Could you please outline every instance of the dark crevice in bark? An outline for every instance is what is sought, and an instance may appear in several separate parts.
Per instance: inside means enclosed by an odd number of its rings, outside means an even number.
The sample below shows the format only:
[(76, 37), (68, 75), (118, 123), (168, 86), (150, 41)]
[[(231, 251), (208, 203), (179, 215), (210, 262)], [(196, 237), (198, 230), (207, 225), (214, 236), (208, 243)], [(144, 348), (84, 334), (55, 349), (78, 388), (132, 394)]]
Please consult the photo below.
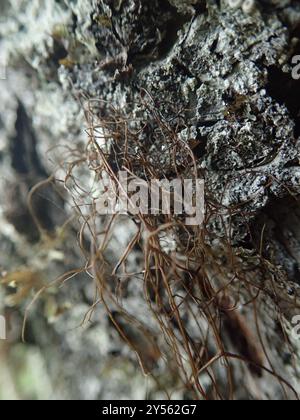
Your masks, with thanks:
[(278, 265), (282, 266), (288, 275), (289, 280), (300, 284), (300, 268), (299, 264), (300, 258), (300, 213), (299, 200), (293, 197), (288, 197), (280, 200), (275, 200), (269, 204), (257, 218), (253, 224), (252, 229), (253, 237), (258, 251), (262, 244), (263, 256)]
[(11, 139), (10, 150), (13, 169), (20, 175), (27, 175), (35, 173), (36, 175), (47, 176), (46, 172), (42, 167), (36, 150), (37, 140), (32, 128), (31, 122), (23, 105), (20, 101), (18, 102), (17, 117), (15, 125), (15, 136)]
[(37, 151), (37, 144), (38, 140), (34, 131), (31, 120), (23, 104), (19, 100), (17, 111), (17, 116), (15, 126), (15, 136), (11, 139), (10, 150), (11, 163), (16, 175), (16, 181), (12, 183), (8, 189), (7, 200), (6, 198), (7, 210), (5, 213), (6, 218), (15, 228), (20, 234), (25, 236), (32, 243), (37, 242), (40, 238), (40, 233), (34, 218), (35, 216), (40, 223), (42, 228), (49, 232), (54, 231), (56, 215), (59, 213), (58, 208), (63, 208), (63, 200), (58, 195), (50, 184), (39, 190), (33, 197), (31, 201), (31, 210), (28, 203), (30, 190), (42, 180), (46, 180), (49, 176), (44, 168)]
[(269, 79), (267, 87), (267, 90), (271, 97), (275, 99), (279, 103), (286, 106), (295, 121), (295, 136), (298, 137), (300, 136), (300, 104), (299, 100), (300, 94), (300, 80), (295, 80), (291, 77), (290, 73), (284, 73), (282, 70), (275, 66), (269, 67)]

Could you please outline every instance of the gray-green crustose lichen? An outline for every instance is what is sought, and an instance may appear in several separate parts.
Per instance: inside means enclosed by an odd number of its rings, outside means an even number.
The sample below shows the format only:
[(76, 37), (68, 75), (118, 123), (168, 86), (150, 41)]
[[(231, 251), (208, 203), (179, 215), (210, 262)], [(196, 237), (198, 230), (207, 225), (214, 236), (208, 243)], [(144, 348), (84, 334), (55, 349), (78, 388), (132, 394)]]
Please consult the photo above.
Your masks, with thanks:
[[(180, 146), (175, 157), (183, 176), (191, 175), (186, 145), (192, 148), (199, 173), (205, 177), (209, 204), (222, 203), (222, 222), (217, 218), (211, 220), (209, 228), (212, 236), (224, 237), (232, 228), (232, 242), (243, 244), (248, 230), (247, 224), (260, 217), (261, 212), (285, 198), (289, 191), (299, 191), (299, 121), (298, 84), (290, 78), (290, 58), (299, 48), (300, 6), (289, 0), (266, 0), (258, 2), (156, 0), (80, 0), (50, 1), (23, 1), (23, 10), (17, 10), (15, 1), (8, 21), (1, 25), (1, 45), (6, 51), (12, 67), (0, 108), (6, 107), (6, 117), (0, 127), (3, 171), (6, 175), (11, 167), (11, 158), (5, 147), (15, 135), (15, 118), (19, 99), (33, 118), (33, 127), (38, 137), (37, 148), (44, 168), (50, 173), (62, 159), (61, 144), (83, 153), (86, 142), (84, 114), (77, 99), (82, 94), (108, 105), (101, 108), (106, 118), (114, 106), (131, 122), (133, 131), (139, 132), (139, 149), (130, 143), (132, 155), (142, 152), (162, 176), (174, 177), (167, 135), (157, 124), (157, 119), (174, 131)], [(82, 321), (93, 299), (85, 281), (80, 281), (71, 289), (75, 299), (80, 298), (69, 316), (65, 314), (62, 321), (50, 327), (42, 317), (33, 320), (33, 329), (43, 332), (38, 339), (44, 343), (50, 361), (52, 349), (46, 334), (52, 334), (53, 341), (61, 343), (61, 356), (67, 366), (79, 366), (82, 374), (79, 379), (70, 369), (64, 384), (72, 382), (72, 393), (85, 398), (108, 398), (119, 393), (131, 397), (141, 396), (143, 385), (137, 377), (127, 385), (132, 372), (104, 385), (99, 382), (100, 360), (110, 360), (111, 354), (131, 358), (109, 327), (101, 323), (100, 339), (93, 329), (86, 329), (83, 343), (72, 329)], [(10, 243), (18, 244), (18, 238), (1, 214), (1, 251), (10, 257), (2, 260), (40, 264), (35, 251), (19, 245), (9, 254)], [(131, 282), (123, 305), (147, 325), (151, 322), (136, 283)], [(126, 240), (130, 240), (130, 223), (123, 223), (112, 240), (109, 257), (113, 265), (118, 263), (120, 243), (126, 248)], [(63, 256), (72, 269), (78, 262), (76, 239), (67, 237), (59, 247), (69, 247)], [(241, 267), (249, 268), (252, 277), (259, 280), (260, 272), (251, 272), (252, 266), (258, 267), (262, 260), (241, 248)], [(277, 244), (280, 264), (290, 273), (294, 270), (294, 260)], [(227, 263), (217, 240), (213, 248), (218, 256), (212, 277), (218, 278), (218, 269)], [(54, 251), (49, 266), (45, 270), (55, 276), (63, 264)], [(195, 342), (200, 341), (198, 328), (187, 319), (187, 327)], [(282, 342), (276, 334), (273, 342), (281, 349), (273, 360), (276, 365), (281, 363)], [(280, 398), (283, 391), (266, 380), (265, 388)], [(276, 318), (264, 318), (268, 334), (276, 329)], [(111, 162), (116, 170), (123, 164), (112, 153)], [(133, 161), (134, 170), (143, 177), (140, 161)], [(136, 260), (132, 259), (128, 272), (139, 271)], [(259, 242), (264, 231), (264, 220), (259, 220)], [(55, 376), (61, 370), (56, 362), (51, 365)], [(229, 207), (233, 220), (225, 226)], [(242, 385), (237, 392), (241, 398), (246, 396)], [(105, 314), (100, 310), (97, 319), (105, 320)], [(67, 388), (57, 390), (68, 398)], [(237, 274), (229, 271), (228, 282)], [(273, 293), (273, 285), (266, 285), (268, 292)], [(80, 175), (81, 180), (88, 175), (84, 171)]]
[[(207, 190), (226, 207), (246, 205), (245, 213), (253, 215), (261, 210), (271, 198), (284, 194), (283, 182), (298, 190), (299, 170), (296, 165), (292, 165), (298, 155), (298, 144), (295, 129), (297, 123), (283, 102), (278, 102), (269, 89), (273, 68), (281, 69), (288, 63), (290, 47), (289, 29), (282, 21), (283, 12), (279, 4), (270, 10), (271, 2), (262, 3), (254, 15), (226, 2), (171, 2), (178, 10), (177, 14), (170, 9), (166, 1), (154, 2), (128, 0), (121, 2), (100, 1), (94, 11), (90, 28), (90, 36), (95, 38), (100, 58), (70, 70), (74, 88), (88, 92), (91, 96), (102, 98), (113, 104), (123, 104), (125, 113), (141, 115), (142, 111), (129, 104), (140, 103), (141, 88), (149, 93), (162, 114), (172, 120), (180, 137), (186, 142), (192, 137), (200, 142), (196, 152), (197, 163), (205, 177)], [(161, 165), (161, 173), (165, 173), (168, 157), (164, 152), (162, 140), (154, 137), (151, 141), (143, 139), (149, 158)], [(237, 215), (234, 237), (238, 240), (244, 238), (244, 225)], [(184, 122), (181, 129), (175, 116), (178, 109), (189, 110), (183, 113)], [(144, 114), (144, 118), (151, 124), (151, 117)], [(186, 6), (192, 15), (183, 13)], [(61, 67), (61, 74), (70, 71)]]
[[(152, 2), (127, 0), (118, 2), (104, 1), (88, 3), (79, 1), (72, 4), (72, 14), (68, 16), (67, 8), (61, 15), (59, 24), (52, 16), (53, 25), (38, 47), (32, 48), (36, 41), (29, 41), (34, 28), (30, 28), (22, 46), (27, 55), (26, 59), (45, 77), (55, 80), (57, 69), (60, 80), (68, 89), (71, 80), (74, 92), (84, 92), (93, 97), (103, 98), (112, 104), (124, 104), (124, 111), (132, 115), (143, 112), (125, 104), (140, 103), (141, 87), (150, 93), (163, 115), (174, 115), (180, 108), (190, 110), (184, 114), (184, 127), (177, 126), (178, 134), (187, 144), (191, 138), (200, 144), (196, 149), (197, 162), (206, 179), (207, 190), (218, 200), (221, 196), (225, 206), (242, 205), (249, 202), (248, 209), (253, 215), (264, 207), (272, 195), (279, 196), (284, 193), (281, 181), (298, 188), (298, 165), (286, 169), (290, 162), (294, 162), (298, 151), (294, 134), (295, 120), (283, 102), (278, 101), (269, 87), (274, 68), (280, 71), (288, 64), (290, 45), (289, 31), (283, 19), (289, 24), (290, 16), (288, 7), (282, 11), (279, 3), (270, 12), (267, 1), (258, 7), (256, 15), (247, 14), (239, 7), (225, 1), (219, 6), (214, 1), (176, 2), (158, 1)], [(163, 174), (169, 161), (161, 138), (154, 133), (152, 140), (142, 139), (148, 148), (148, 160), (157, 161)], [(236, 228), (236, 238), (241, 239), (246, 232), (239, 232), (244, 225), (237, 219)], [(151, 124), (151, 115), (142, 116)], [(268, 182), (271, 174), (273, 178), (273, 183)], [(228, 192), (222, 194), (226, 184)], [(297, 25), (292, 21), (291, 30)], [(83, 22), (88, 13), (89, 19)], [(47, 15), (51, 13), (48, 6)]]

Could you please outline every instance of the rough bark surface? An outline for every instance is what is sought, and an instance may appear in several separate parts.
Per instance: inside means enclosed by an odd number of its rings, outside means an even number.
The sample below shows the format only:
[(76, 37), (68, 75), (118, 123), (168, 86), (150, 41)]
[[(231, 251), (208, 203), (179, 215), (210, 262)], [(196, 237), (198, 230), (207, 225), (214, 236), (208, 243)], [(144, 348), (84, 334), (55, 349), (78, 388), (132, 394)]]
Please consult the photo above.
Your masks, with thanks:
[[(6, 64), (6, 79), (1, 81), (0, 125), (1, 189), (0, 235), (3, 309), (10, 321), (10, 336), (0, 356), (11, 364), (19, 357), (26, 358), (19, 338), (25, 308), (37, 291), (65, 273), (63, 288), (60, 280), (47, 288), (29, 311), (26, 338), (35, 351), (45, 376), (44, 391), (54, 398), (156, 398), (163, 397), (224, 399), (294, 399), (299, 391), (299, 342), (291, 333), (293, 316), (300, 315), (299, 243), (300, 221), (297, 195), (300, 190), (299, 139), (300, 131), (300, 81), (292, 78), (292, 57), (300, 53), (300, 4), (291, 0), (232, 1), (196, 0), (5, 0), (0, 19), (0, 45), (2, 62)], [(84, 245), (78, 234), (93, 201), (95, 175), (99, 157), (95, 145), (96, 139), (105, 144), (105, 156), (113, 173), (125, 167), (146, 180), (154, 172), (157, 178), (193, 177), (195, 172), (206, 181), (206, 227), (186, 234), (178, 229), (173, 240), (167, 237), (166, 255), (183, 254), (187, 259), (185, 272), (159, 280), (157, 272), (155, 287), (125, 274), (145, 272), (143, 252), (137, 247), (128, 256), (123, 276), (114, 270), (136, 232), (132, 218), (122, 218), (116, 225), (101, 268), (109, 282), (103, 293), (120, 288), (121, 305), (109, 296), (109, 309), (101, 304), (94, 306), (94, 281), (100, 283), (100, 261), (96, 261), (93, 274), (82, 269), (90, 259), (92, 236), (83, 229)], [(81, 216), (66, 223), (75, 214), (74, 203), (82, 210)], [(173, 348), (175, 363), (168, 359), (168, 348)], [(9, 372), (2, 368), (2, 380), (8, 381)], [(168, 283), (172, 297), (161, 290)], [(97, 231), (106, 223), (99, 217)], [(74, 269), (82, 270), (70, 280)], [(140, 370), (155, 377), (144, 378)], [(154, 289), (159, 298), (151, 299)], [(157, 311), (158, 323), (151, 311)]]

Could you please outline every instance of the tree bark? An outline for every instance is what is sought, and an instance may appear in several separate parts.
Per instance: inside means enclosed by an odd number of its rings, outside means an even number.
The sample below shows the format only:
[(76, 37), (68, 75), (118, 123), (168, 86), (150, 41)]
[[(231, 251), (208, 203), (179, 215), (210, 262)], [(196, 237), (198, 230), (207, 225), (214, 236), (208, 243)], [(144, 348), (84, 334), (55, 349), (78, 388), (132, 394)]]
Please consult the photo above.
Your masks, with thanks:
[[(35, 351), (35, 359), (41, 362), (51, 398), (82, 399), (167, 397), (206, 399), (296, 399), (299, 391), (299, 341), (293, 328), (300, 313), (299, 247), (300, 223), (298, 201), (299, 187), (300, 81), (293, 77), (292, 59), (300, 53), (300, 4), (291, 0), (273, 0), (234, 2), (227, 0), (128, 0), (24, 1), (19, 9), (13, 1), (6, 0), (0, 20), (0, 44), (2, 64), (6, 67), (6, 79), (0, 81), (3, 97), (0, 107), (1, 199), (0, 227), (3, 312), (9, 321), (9, 351), (1, 352), (1, 361), (8, 364), (14, 379), (20, 375), (13, 366), (20, 353), (25, 364), (27, 351)], [(186, 228), (181, 219), (121, 217), (115, 221), (108, 246), (100, 232), (107, 228), (107, 219), (96, 214), (94, 206), (100, 179), (104, 171), (114, 180), (120, 169), (143, 179), (201, 178), (205, 180), (205, 221), (202, 227)], [(16, 389), (12, 381), (13, 396), (40, 398), (38, 390)], [(20, 345), (23, 316), (27, 319), (25, 335), (28, 345)], [(40, 296), (28, 310), (28, 305), (40, 290)], [(171, 221), (175, 228), (161, 227)], [(142, 374), (151, 375), (147, 382)]]

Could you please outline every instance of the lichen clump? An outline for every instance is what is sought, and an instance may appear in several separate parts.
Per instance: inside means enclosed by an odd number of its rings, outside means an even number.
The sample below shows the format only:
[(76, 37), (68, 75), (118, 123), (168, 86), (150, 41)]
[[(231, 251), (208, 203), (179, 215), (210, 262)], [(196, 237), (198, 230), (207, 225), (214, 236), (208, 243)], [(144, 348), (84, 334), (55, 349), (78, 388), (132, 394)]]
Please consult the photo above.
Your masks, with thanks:
[[(49, 1), (45, 12), (24, 1), (24, 10), (9, 18), (20, 29), (11, 34), (4, 24), (8, 40), (1, 40), (10, 62), (31, 70), (21, 78), (18, 100), (13, 99), (15, 72), (8, 84), (7, 102), (12, 113), (3, 126), (15, 144), (26, 143), (25, 151), (34, 148), (35, 165), (43, 169), (43, 174), (33, 171), (22, 182), (26, 191), (52, 173), (50, 185), (61, 198), (59, 204), (69, 229), (64, 249), (69, 265), (80, 262), (82, 266), (62, 277), (64, 289), (71, 283), (75, 294), (83, 300), (73, 315), (77, 319), (86, 310), (86, 319), (95, 321), (105, 337), (101, 355), (106, 360), (114, 356), (136, 361), (144, 374), (155, 377), (150, 390), (157, 397), (180, 388), (180, 397), (201, 399), (268, 398), (271, 393), (278, 398), (294, 398), (299, 387), (296, 345), (290, 338), (289, 323), (300, 307), (295, 263), (298, 255), (297, 231), (286, 222), (283, 229), (276, 219), (299, 193), (299, 82), (291, 78), (291, 59), (299, 49), (300, 5), (288, 0), (271, 1), (157, 0), (67, 0), (63, 2)], [(145, 181), (153, 179), (205, 179), (205, 224), (191, 228), (185, 225), (183, 215), (150, 215), (132, 214), (103, 217), (97, 213), (96, 205), (103, 179), (116, 183), (119, 170)], [(80, 353), (79, 360), (98, 360), (94, 333), (88, 336), (90, 350), (75, 339), (67, 339), (63, 354), (69, 356), (73, 343)], [(27, 110), (26, 136), (11, 122), (23, 103)], [(45, 229), (54, 235), (60, 220), (52, 208)], [(42, 23), (47, 15), (47, 31), (38, 30), (38, 41), (34, 36), (37, 27), (29, 25), (35, 14)], [(6, 219), (27, 241), (39, 241), (27, 232), (18, 231), (16, 218)], [(61, 336), (63, 322), (52, 324), (54, 336)], [(16, 155), (11, 149), (4, 163), (9, 169)], [(54, 259), (46, 262), (56, 273), (61, 263)], [(18, 159), (13, 169), (18, 184), (21, 174)], [(87, 283), (83, 273), (94, 280), (95, 292)], [(98, 385), (94, 370), (87, 367), (89, 377)], [(97, 387), (94, 395), (108, 395)], [(72, 224), (75, 214), (81, 226)], [(67, 282), (77, 274), (79, 281)], [(29, 250), (26, 257), (31, 262), (32, 254)], [(26, 93), (28, 80), (32, 89)], [(21, 38), (22, 46), (16, 47)]]

